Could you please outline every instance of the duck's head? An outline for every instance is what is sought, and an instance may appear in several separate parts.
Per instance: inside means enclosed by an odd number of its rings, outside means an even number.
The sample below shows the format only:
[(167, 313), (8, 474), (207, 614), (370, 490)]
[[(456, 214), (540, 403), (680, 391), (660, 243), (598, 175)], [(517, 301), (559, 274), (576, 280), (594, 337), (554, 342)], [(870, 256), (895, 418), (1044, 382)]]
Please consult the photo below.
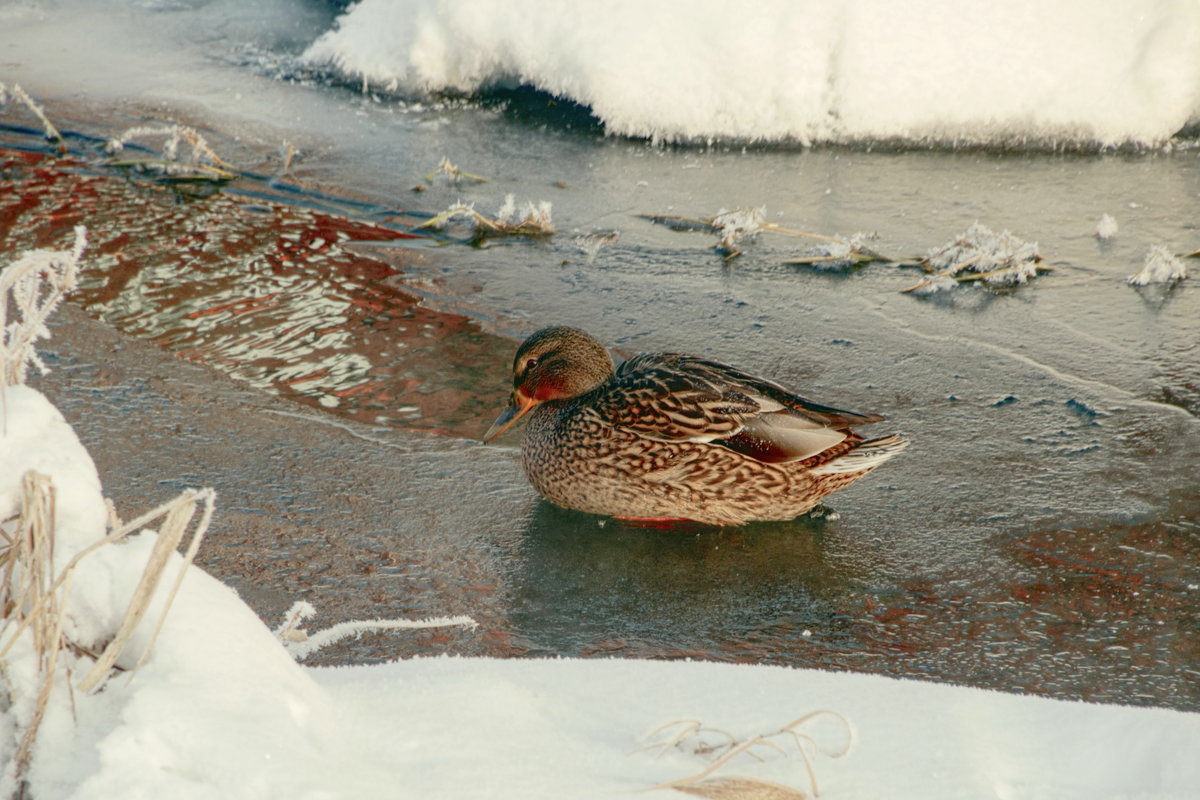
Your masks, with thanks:
[(589, 391), (602, 383), (612, 375), (614, 367), (611, 357), (602, 344), (584, 331), (566, 326), (554, 326), (541, 329), (527, 338), (517, 351), (513, 364), (513, 390), (510, 404), (499, 416), (482, 438), (487, 442), (500, 435), (532, 409), (544, 402), (574, 397)]

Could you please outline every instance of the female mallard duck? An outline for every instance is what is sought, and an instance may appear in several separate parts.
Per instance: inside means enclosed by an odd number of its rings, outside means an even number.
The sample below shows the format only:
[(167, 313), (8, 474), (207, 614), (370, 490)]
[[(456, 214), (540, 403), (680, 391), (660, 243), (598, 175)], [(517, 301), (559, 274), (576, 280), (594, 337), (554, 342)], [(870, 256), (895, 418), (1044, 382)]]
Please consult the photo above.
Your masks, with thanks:
[(586, 512), (638, 519), (687, 519), (715, 525), (735, 525), (757, 520), (788, 520), (811, 510), (823, 497), (856, 481), (905, 448), (909, 441), (898, 434), (867, 441), (849, 428), (883, 420), (881, 415), (855, 413), (815, 404), (777, 385), (724, 364), (679, 354), (641, 354), (615, 368), (607, 349), (583, 330), (555, 325), (534, 333), (519, 348), (514, 359), (512, 401), (483, 437), (487, 443), (529, 413), (521, 450), (524, 468), (531, 483), (545, 497), (558, 505)]

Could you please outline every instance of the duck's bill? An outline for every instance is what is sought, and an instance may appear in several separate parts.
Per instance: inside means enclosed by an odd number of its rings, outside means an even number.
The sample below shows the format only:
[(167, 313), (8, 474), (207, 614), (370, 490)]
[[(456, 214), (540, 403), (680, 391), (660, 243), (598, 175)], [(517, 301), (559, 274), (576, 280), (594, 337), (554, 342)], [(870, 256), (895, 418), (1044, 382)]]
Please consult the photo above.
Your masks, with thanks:
[(497, 437), (506, 431), (517, 421), (535, 406), (535, 402), (518, 394), (514, 393), (510, 404), (499, 416), (484, 435), (482, 441), (486, 443)]

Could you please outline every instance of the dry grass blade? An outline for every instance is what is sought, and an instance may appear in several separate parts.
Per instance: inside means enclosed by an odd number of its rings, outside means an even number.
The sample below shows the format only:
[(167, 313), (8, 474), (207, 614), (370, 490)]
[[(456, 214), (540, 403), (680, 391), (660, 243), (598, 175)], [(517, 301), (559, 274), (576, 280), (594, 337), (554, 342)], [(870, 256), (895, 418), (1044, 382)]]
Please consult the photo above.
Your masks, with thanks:
[(1200, 258), (1200, 249), (1187, 253), (1184, 257)]
[(689, 785), (672, 787), (677, 791), (714, 800), (806, 800), (807, 796), (804, 792), (782, 784), (756, 779), (731, 776), (701, 780)]
[(157, 509), (158, 515), (166, 513), (166, 519), (159, 532), (146, 567), (131, 597), (130, 602), (118, 630), (90, 671), (76, 686), (80, 691), (89, 692), (97, 688), (108, 675), (135, 630), (147, 612), (162, 578), (171, 555), (179, 545), (200, 502), (205, 503), (205, 509), (172, 589), (164, 603), (163, 610), (153, 633), (134, 668), (141, 665), (160, 630), (171, 603), (198, 547), (211, 518), (215, 495), (212, 489), (188, 491)]
[[(713, 747), (701, 742), (690, 750), (696, 754), (711, 755), (721, 753), (707, 767), (692, 775), (655, 785), (644, 790), (673, 789), (707, 797), (759, 797), (754, 794), (720, 794), (740, 788), (750, 791), (750, 784), (761, 784), (758, 789), (765, 791), (762, 787), (774, 787), (794, 793), (789, 795), (760, 795), (764, 797), (805, 797), (803, 793), (791, 788), (769, 783), (739, 778), (736, 785), (708, 777), (739, 756), (747, 755), (759, 761), (766, 760), (754, 750), (767, 750), (787, 758), (787, 750), (773, 740), (780, 738), (793, 743), (804, 764), (808, 780), (814, 796), (819, 796), (820, 792), (813, 760), (819, 755), (838, 759), (848, 754), (853, 745), (853, 731), (848, 721), (842, 715), (830, 710), (819, 710), (802, 716), (773, 732), (753, 736), (740, 742), (730, 735), (718, 730), (704, 728), (698, 720), (681, 720), (661, 726), (649, 735), (652, 737), (675, 728), (675, 732), (645, 749), (660, 748), (659, 757), (667, 749), (674, 747), (682, 749), (685, 741), (698, 738), (700, 733), (707, 731), (717, 732), (729, 738), (729, 742)], [(845, 745), (838, 749), (822, 748), (813, 736), (802, 729), (811, 721), (822, 717), (830, 717), (840, 722), (845, 730)]]
[(47, 476), (31, 471), (22, 476), (20, 501), (14, 535), (10, 538), (6, 535), (6, 547), (0, 554), (0, 565), (5, 579), (0, 587), (1, 633), (14, 626), (19, 630), (30, 628), (40, 683), (32, 717), (25, 724), (14, 756), (15, 776), (19, 781), (29, 764), (33, 746), (53, 688), (58, 656), (62, 643), (63, 613), (51, 579), (53, 568), (53, 533), (55, 521), (55, 489)]

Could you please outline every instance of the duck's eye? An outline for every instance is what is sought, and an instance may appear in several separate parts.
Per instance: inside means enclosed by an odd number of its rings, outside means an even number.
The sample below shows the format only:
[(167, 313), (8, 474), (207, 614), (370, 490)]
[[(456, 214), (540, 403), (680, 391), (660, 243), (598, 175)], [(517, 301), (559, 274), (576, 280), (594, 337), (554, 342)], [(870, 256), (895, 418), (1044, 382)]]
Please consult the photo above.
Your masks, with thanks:
[(537, 366), (539, 360), (536, 356), (532, 358), (528, 359), (525, 363), (522, 371), (527, 372)]

